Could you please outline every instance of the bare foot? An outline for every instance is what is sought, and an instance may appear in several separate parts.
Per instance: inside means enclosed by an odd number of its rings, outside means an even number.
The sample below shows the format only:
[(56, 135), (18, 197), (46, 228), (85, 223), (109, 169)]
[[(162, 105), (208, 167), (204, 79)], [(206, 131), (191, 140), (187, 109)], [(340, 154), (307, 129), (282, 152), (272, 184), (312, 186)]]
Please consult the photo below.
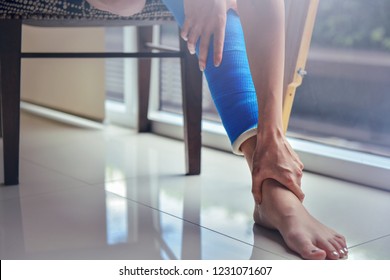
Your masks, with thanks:
[(308, 212), (296, 196), (277, 181), (270, 179), (263, 182), (263, 202), (255, 207), (254, 215), (254, 219), (257, 224), (273, 229), (278, 230), (289, 248), (299, 254), (302, 258), (314, 260), (319, 259), (338, 259), (347, 257), (348, 252), (345, 238), (331, 229), (322, 224), (312, 216)]

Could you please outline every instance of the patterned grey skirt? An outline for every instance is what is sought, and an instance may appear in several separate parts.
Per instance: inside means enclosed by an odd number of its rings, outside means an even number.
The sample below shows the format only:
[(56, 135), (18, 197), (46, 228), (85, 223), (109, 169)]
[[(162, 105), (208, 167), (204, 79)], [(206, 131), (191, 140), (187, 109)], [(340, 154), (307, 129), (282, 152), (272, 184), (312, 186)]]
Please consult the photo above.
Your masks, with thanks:
[(0, 19), (12, 19), (47, 20), (64, 20), (68, 19), (73, 20), (81, 19), (86, 20), (98, 20), (129, 19), (142, 21), (143, 20), (174, 20), (171, 14), (167, 9), (165, 5), (159, 0), (148, 0), (143, 11), (129, 18), (117, 16), (108, 12), (102, 11), (94, 8), (86, 0), (12, 0), (8, 1), (4, 0), (0, 0)]

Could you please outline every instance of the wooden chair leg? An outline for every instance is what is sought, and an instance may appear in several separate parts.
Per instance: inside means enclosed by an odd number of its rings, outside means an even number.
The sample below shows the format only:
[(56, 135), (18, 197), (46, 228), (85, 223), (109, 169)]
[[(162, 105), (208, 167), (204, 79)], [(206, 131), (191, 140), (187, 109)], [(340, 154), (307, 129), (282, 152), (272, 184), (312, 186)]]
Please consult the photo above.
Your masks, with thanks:
[(21, 20), (0, 20), (0, 67), (2, 107), (3, 148), (4, 158), (4, 185), (14, 185), (18, 184), (19, 176), (19, 146), (20, 124), (20, 79), (21, 57)]
[(2, 108), (1, 93), (1, 60), (0, 62), (0, 138), (2, 138), (3, 133), (2, 129), (3, 131), (2, 126)]
[(181, 61), (182, 90), (183, 102), (184, 128), (184, 135), (186, 151), (186, 175), (196, 175), (200, 174), (201, 168), (201, 132), (202, 110), (202, 73), (199, 69), (197, 57), (190, 54), (188, 51), (186, 42), (180, 39), (180, 49), (183, 54)]
[[(150, 85), (151, 63), (151, 59), (140, 59), (138, 62), (138, 132), (150, 132), (150, 122), (148, 118), (149, 99), (150, 93)], [(152, 42), (153, 32), (153, 26), (142, 26), (138, 28), (138, 46), (140, 53), (148, 50), (144, 44), (148, 42)]]

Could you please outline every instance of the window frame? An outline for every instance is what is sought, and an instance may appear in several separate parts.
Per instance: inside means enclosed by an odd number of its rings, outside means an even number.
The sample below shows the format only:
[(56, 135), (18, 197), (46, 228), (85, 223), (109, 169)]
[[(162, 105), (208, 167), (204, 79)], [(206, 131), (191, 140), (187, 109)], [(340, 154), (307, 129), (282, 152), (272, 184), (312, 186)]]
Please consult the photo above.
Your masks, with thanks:
[[(373, 187), (390, 191), (390, 187), (387, 178), (390, 178), (390, 158), (358, 151), (354, 151), (306, 140), (291, 137), (287, 137), (290, 144), (300, 157), (304, 164), (306, 171), (347, 181), (367, 186)], [(151, 132), (160, 135), (180, 140), (184, 140), (183, 126), (183, 115), (160, 111), (159, 100), (160, 89), (159, 72), (159, 59), (152, 60), (152, 70), (149, 115), (151, 122)], [(232, 153), (231, 146), (226, 133), (221, 123), (202, 120), (202, 146)], [(154, 33), (157, 34), (154, 38), (155, 42), (159, 42), (160, 29), (156, 28)]]
[[(306, 171), (363, 185), (390, 191), (390, 185), (386, 184), (390, 176), (390, 158), (341, 148), (306, 140), (299, 139), (291, 137), (287, 137), (294, 150), (296, 151), (304, 163)], [(160, 111), (160, 103), (159, 59), (152, 59), (152, 67), (149, 111), (148, 115), (151, 122), (151, 133), (179, 140), (184, 140), (183, 127), (183, 119), (182, 115)], [(215, 149), (231, 153), (231, 146), (222, 124), (205, 120), (202, 120), (202, 146)], [(132, 89), (127, 92), (129, 102), (125, 106), (130, 109), (128, 114), (125, 114), (118, 118), (112, 118), (113, 112), (108, 112), (109, 118), (113, 123), (136, 128), (136, 116), (134, 107), (137, 97), (137, 90)], [(154, 42), (160, 42), (160, 27), (154, 26)], [(127, 36), (136, 36), (130, 32)], [(134, 63), (135, 60), (129, 60), (129, 63)]]

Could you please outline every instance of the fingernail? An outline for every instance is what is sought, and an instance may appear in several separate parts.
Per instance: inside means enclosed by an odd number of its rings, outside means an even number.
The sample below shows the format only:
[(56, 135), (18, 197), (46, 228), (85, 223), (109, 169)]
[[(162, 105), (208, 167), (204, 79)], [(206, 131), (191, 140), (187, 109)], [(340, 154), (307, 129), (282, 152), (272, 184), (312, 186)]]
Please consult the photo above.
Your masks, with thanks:
[(333, 255), (339, 257), (339, 253), (338, 255), (337, 251), (333, 251), (332, 254)]
[(341, 248), (340, 252), (343, 256), (345, 253)]
[(344, 250), (347, 254), (348, 250), (347, 247), (346, 249), (345, 247)]
[(193, 49), (189, 49), (190, 54), (193, 55), (195, 54), (195, 50)]
[(203, 72), (204, 72), (205, 68), (203, 65), (199, 65), (200, 71)]

